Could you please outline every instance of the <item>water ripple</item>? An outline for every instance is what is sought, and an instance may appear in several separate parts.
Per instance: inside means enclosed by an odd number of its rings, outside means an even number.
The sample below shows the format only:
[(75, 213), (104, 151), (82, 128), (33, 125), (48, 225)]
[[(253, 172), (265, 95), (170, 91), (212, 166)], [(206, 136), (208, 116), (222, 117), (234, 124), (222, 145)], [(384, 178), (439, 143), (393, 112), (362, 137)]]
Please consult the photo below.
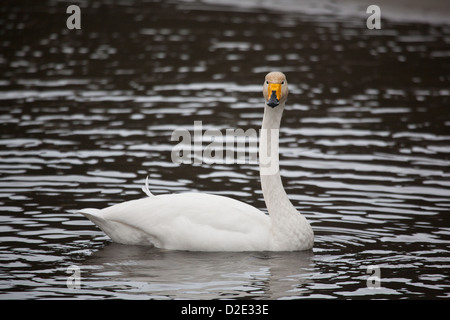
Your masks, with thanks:
[[(397, 23), (383, 18), (383, 30), (367, 30), (364, 18), (357, 21), (346, 16), (310, 15), (290, 4), (290, 12), (263, 10), (256, 5), (221, 7), (199, 1), (138, 4), (135, 0), (118, 4), (94, 2), (83, 10), (83, 30), (70, 31), (55, 22), (57, 8), (52, 1), (25, 7), (15, 2), (0, 9), (4, 14), (0, 21), (0, 178), (0, 299), (28, 299), (75, 298), (82, 299), (300, 299), (304, 298), (331, 299), (365, 298), (369, 299), (448, 298), (449, 284), (450, 141), (449, 86), (449, 29), (446, 25)], [(280, 159), (282, 180), (292, 203), (309, 219), (316, 235), (313, 252), (293, 253), (189, 253), (117, 245), (76, 211), (83, 207), (99, 208), (144, 196), (141, 189), (147, 175), (154, 194), (193, 191), (213, 193), (236, 198), (265, 210), (257, 163), (181, 164), (172, 163), (170, 154), (177, 142), (169, 140), (174, 129), (194, 130), (194, 121), (202, 121), (203, 130), (259, 129), (263, 110), (261, 88), (263, 76), (274, 68), (288, 73), (290, 93), (280, 132)], [(80, 266), (83, 286), (77, 291), (67, 288), (67, 266)], [(381, 289), (373, 290), (367, 287), (368, 267), (374, 265), (381, 269)], [(206, 141), (192, 150), (200, 151), (208, 145)], [(237, 151), (256, 151), (246, 147), (237, 147)], [(46, 20), (45, 32), (38, 26)]]

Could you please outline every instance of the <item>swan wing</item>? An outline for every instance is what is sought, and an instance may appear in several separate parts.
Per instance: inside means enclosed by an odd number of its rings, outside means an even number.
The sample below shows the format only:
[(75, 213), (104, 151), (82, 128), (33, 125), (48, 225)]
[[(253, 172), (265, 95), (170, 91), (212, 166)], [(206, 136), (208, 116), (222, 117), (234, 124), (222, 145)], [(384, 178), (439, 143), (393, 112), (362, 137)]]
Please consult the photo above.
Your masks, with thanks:
[(254, 207), (231, 198), (215, 195), (196, 193), (185, 193), (153, 196), (121, 203), (101, 210), (91, 209), (85, 209), (80, 212), (98, 226), (116, 242), (127, 244), (153, 245), (160, 248), (180, 250), (207, 251), (244, 251), (269, 250), (271, 235), (271, 222), (269, 216)]

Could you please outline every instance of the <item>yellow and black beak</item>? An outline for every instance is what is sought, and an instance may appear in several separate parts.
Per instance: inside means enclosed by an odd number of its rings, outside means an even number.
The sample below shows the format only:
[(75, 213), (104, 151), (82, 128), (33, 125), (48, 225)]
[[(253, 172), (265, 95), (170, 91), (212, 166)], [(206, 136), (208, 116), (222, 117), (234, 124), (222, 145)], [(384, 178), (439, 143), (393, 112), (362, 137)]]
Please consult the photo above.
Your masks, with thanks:
[(275, 84), (272, 83), (268, 84), (268, 95), (269, 99), (267, 103), (267, 105), (273, 108), (279, 105), (279, 102), (281, 98), (281, 84)]

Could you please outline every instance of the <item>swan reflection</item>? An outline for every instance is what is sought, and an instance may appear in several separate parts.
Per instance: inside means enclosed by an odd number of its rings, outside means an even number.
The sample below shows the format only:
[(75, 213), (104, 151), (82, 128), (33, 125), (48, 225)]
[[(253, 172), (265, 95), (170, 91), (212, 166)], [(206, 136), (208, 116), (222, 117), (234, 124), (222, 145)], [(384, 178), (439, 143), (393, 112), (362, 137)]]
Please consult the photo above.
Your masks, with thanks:
[(172, 251), (143, 246), (133, 246), (110, 243), (89, 257), (81, 267), (83, 277), (87, 279), (83, 284), (82, 289), (96, 288), (106, 291), (99, 294), (109, 295), (105, 292), (113, 289), (115, 298), (122, 291), (127, 297), (144, 298), (168, 299), (175, 298), (180, 299), (247, 298), (273, 299), (290, 297), (295, 298), (309, 292), (304, 286), (308, 280), (304, 276), (313, 265), (313, 255), (312, 251), (292, 252), (200, 252)]

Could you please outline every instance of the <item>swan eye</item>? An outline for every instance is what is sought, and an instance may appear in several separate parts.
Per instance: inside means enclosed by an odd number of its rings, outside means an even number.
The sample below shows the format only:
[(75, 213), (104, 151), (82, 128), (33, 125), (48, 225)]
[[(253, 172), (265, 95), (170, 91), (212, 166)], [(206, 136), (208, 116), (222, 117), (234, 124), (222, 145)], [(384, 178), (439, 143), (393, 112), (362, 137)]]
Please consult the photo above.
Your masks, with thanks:
[(285, 81), (282, 81), (281, 84), (284, 85), (285, 83)]
[(266, 80), (266, 84), (269, 84), (269, 82), (270, 81)]

